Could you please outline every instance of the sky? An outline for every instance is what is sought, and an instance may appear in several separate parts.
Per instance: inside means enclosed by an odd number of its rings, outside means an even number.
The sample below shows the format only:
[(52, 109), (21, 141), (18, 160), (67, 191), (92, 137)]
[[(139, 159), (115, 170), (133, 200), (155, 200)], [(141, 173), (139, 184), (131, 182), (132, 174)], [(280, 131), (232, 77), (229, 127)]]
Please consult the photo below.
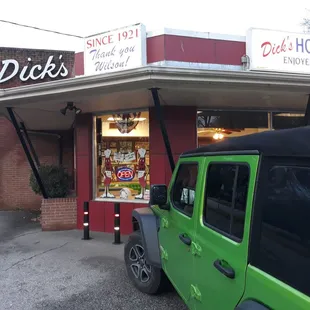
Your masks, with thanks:
[[(144, 0), (116, 0), (112, 1), (96, 0), (85, 1), (61, 0), (44, 1), (40, 0), (10, 0), (1, 2), (0, 20), (5, 20), (76, 35), (83, 37), (137, 23), (144, 23), (148, 31), (158, 30), (164, 27), (185, 30), (246, 36), (247, 28), (264, 28), (294, 32), (302, 32), (301, 22), (304, 17), (310, 17), (310, 13), (306, 10), (310, 8), (309, 0), (297, 0), (288, 2), (277, 0), (232, 0), (218, 0), (214, 1), (202, 0), (179, 1), (173, 0), (158, 0), (154, 1)], [(15, 26), (0, 22), (0, 46), (5, 47), (34, 48), (61, 50), (82, 51), (84, 40)]]

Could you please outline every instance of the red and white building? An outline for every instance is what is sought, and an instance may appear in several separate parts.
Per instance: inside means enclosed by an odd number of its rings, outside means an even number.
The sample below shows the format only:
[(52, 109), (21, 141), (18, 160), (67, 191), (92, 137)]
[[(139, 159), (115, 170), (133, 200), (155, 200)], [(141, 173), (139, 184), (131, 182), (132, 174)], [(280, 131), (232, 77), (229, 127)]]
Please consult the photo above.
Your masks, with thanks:
[[(0, 126), (0, 207), (5, 209), (16, 208), (42, 208), (42, 229), (83, 228), (83, 204), (86, 200), (90, 206), (90, 229), (96, 231), (112, 232), (114, 223), (114, 202), (121, 202), (121, 233), (126, 234), (131, 232), (131, 213), (134, 208), (143, 207), (148, 204), (148, 189), (151, 184), (169, 182), (174, 163), (183, 151), (230, 137), (268, 130), (273, 130), (303, 125), (310, 87), (310, 36), (262, 29), (252, 29), (243, 37), (165, 29), (158, 32), (146, 32), (144, 26), (139, 24), (86, 38), (84, 53), (36, 50), (0, 49)], [(25, 126), (33, 144), (40, 163), (59, 163), (67, 168), (72, 178), (72, 195), (68, 198), (52, 200), (35, 196), (29, 186), (30, 167), (9, 114), (11, 108), (20, 127)], [(70, 110), (65, 116), (60, 112), (68, 103), (83, 111), (77, 115)]]

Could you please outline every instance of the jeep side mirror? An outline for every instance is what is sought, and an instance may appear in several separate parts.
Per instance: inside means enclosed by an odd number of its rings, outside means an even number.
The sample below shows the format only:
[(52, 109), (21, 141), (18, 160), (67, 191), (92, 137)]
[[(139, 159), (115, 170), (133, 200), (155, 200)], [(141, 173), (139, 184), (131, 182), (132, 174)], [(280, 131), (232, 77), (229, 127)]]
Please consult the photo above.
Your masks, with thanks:
[(167, 203), (167, 186), (165, 185), (151, 185), (150, 194), (150, 204), (153, 205), (158, 205), (159, 207), (160, 208), (164, 210), (168, 210), (170, 209), (168, 204)]

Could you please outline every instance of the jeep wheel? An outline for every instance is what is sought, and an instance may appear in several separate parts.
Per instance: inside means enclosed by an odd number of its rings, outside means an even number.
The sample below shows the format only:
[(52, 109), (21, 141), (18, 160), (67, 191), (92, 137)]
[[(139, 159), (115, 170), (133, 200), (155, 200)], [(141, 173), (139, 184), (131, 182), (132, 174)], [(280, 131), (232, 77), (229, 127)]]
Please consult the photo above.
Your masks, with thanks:
[(125, 246), (125, 252), (124, 250), (126, 268), (128, 276), (133, 283), (141, 292), (149, 294), (156, 294), (160, 292), (164, 289), (167, 280), (162, 270), (153, 266), (149, 265), (146, 261), (145, 256), (145, 251), (142, 242), (141, 236), (139, 232), (135, 232), (130, 235), (128, 240)]

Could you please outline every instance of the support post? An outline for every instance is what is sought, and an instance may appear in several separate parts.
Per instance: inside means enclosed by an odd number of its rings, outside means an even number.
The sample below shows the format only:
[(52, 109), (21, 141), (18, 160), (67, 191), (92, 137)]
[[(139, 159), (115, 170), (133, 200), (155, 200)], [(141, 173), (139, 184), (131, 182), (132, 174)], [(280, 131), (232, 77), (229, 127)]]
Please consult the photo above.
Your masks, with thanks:
[(120, 203), (115, 203), (114, 206), (114, 240), (113, 244), (120, 244), (121, 242), (120, 225)]
[(39, 186), (42, 193), (43, 198), (46, 199), (48, 198), (45, 188), (39, 173), (35, 164), (32, 158), (26, 143), (19, 127), (14, 113), (12, 108), (8, 107), (7, 110), (14, 127), (21, 143), (24, 150), (26, 156), (33, 172), (37, 182)]
[(82, 240), (88, 240), (90, 239), (89, 232), (89, 202), (85, 201), (87, 202), (84, 202), (83, 213), (84, 214), (83, 221), (83, 228), (84, 226), (83, 236)]
[(24, 134), (29, 146), (31, 152), (37, 166), (38, 167), (40, 167), (40, 164), (39, 159), (35, 150), (32, 143), (27, 131), (27, 130), (24, 123), (22, 122), (20, 122), (21, 128)]
[(62, 166), (63, 162), (63, 137), (64, 136), (60, 135), (58, 143), (59, 143), (59, 166)]
[(173, 156), (169, 139), (168, 135), (163, 116), (162, 110), (158, 93), (158, 88), (151, 88), (152, 95), (155, 108), (156, 112), (157, 120), (159, 121), (162, 135), (164, 142), (169, 161), (170, 166), (172, 173), (173, 173), (175, 166), (175, 164)]
[(304, 126), (306, 126), (310, 125), (310, 95), (308, 95), (308, 100), (305, 113), (304, 120)]

